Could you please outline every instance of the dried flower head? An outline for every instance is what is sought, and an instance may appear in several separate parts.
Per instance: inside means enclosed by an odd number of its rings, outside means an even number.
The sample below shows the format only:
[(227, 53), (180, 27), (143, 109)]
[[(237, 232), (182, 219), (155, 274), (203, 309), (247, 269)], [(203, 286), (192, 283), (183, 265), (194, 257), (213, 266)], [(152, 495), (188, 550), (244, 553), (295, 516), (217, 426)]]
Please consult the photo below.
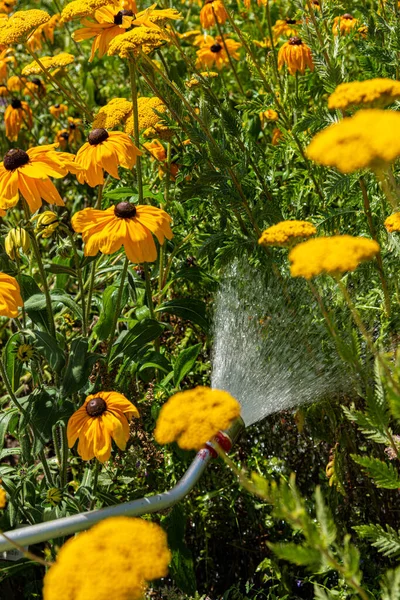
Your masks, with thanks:
[(258, 241), (259, 244), (267, 246), (274, 246), (289, 247), (303, 239), (308, 238), (316, 234), (317, 230), (313, 224), (306, 221), (292, 220), (286, 220), (270, 227), (264, 231)]

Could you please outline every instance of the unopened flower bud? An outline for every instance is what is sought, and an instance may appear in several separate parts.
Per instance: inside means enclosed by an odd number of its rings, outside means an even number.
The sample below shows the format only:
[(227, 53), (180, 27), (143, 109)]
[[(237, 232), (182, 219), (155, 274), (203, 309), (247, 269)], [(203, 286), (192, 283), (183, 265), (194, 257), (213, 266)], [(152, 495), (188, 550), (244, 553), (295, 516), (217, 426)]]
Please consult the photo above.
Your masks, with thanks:
[(5, 250), (9, 257), (13, 260), (20, 257), (20, 250), (26, 253), (30, 246), (30, 241), (29, 236), (25, 230), (19, 227), (18, 228), (14, 228), (9, 231), (5, 239)]
[(34, 216), (31, 220), (36, 222), (36, 231), (40, 236), (44, 238), (48, 238), (52, 235), (59, 225), (58, 216), (51, 211), (44, 211), (44, 212)]

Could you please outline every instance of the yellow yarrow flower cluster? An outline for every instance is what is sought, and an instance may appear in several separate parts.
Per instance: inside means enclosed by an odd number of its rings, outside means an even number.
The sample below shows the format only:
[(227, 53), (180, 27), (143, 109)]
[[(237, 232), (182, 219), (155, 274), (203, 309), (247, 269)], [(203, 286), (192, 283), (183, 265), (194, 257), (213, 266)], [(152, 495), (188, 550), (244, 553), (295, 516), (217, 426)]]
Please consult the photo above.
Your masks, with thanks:
[(335, 275), (349, 271), (354, 271), (361, 262), (370, 260), (378, 253), (380, 249), (379, 245), (376, 241), (360, 237), (355, 237), (347, 235), (339, 235), (337, 236), (316, 238), (302, 243), (293, 248), (289, 254), (290, 266), (290, 272), (293, 277), (302, 277), (309, 279), (315, 276), (325, 273), (335, 276)]
[(124, 34), (119, 35), (113, 39), (109, 46), (108, 55), (118, 55), (122, 58), (128, 58), (133, 54), (138, 53), (140, 49), (145, 53), (148, 53), (162, 45), (165, 39), (162, 30), (141, 26), (128, 31)]
[(55, 563), (46, 574), (44, 581), (43, 598), (47, 600), (137, 600), (143, 598), (146, 582), (162, 577), (167, 574), (171, 555), (167, 545), (167, 536), (160, 526), (151, 522), (129, 517), (115, 517), (104, 520), (88, 531), (68, 540), (60, 550)]
[(286, 220), (270, 227), (264, 231), (258, 241), (259, 244), (267, 246), (278, 246), (285, 247), (290, 246), (294, 243), (302, 239), (310, 237), (316, 234), (316, 229), (314, 225), (306, 221), (292, 220)]
[(104, 106), (103, 106), (95, 116), (92, 127), (94, 129), (98, 128), (113, 129), (125, 121), (128, 116), (132, 111), (132, 103), (124, 98), (114, 98)]
[(226, 391), (216, 390), (201, 386), (194, 389), (178, 393), (172, 396), (162, 408), (156, 424), (155, 437), (158, 443), (164, 444), (176, 441), (181, 448), (189, 450), (193, 449), (198, 450), (220, 430), (226, 429), (232, 421), (240, 416), (240, 404)]
[(400, 231), (400, 212), (396, 212), (391, 215), (385, 220), (384, 224), (387, 231), (391, 233), (396, 231)]
[(107, 5), (116, 4), (113, 0), (73, 0), (67, 4), (61, 13), (61, 21), (64, 22), (92, 15), (95, 11)]
[(10, 18), (1, 20), (0, 23), (0, 46), (15, 44), (24, 41), (28, 35), (33, 32), (36, 28), (50, 20), (50, 15), (45, 11), (37, 9), (32, 9), (28, 10), (15, 12)]
[[(74, 55), (64, 52), (54, 56), (49, 56), (41, 57), (40, 60), (41, 64), (48, 70), (51, 70), (64, 67), (74, 62)], [(22, 71), (22, 75), (27, 76), (35, 74), (39, 74), (43, 71), (36, 61), (32, 61), (31, 63), (24, 67)]]
[[(138, 97), (138, 110), (139, 132), (153, 127), (160, 122), (161, 118), (155, 111), (163, 114), (166, 110), (166, 105), (157, 97)], [(132, 113), (126, 121), (125, 132), (129, 135), (133, 135), (134, 124), (133, 115)]]
[(351, 173), (360, 169), (367, 168), (378, 170), (385, 168), (400, 155), (400, 137), (398, 133), (400, 129), (400, 112), (375, 109), (359, 110), (353, 117), (346, 118), (339, 122), (330, 126), (315, 136), (308, 147), (306, 152), (309, 158), (325, 166), (335, 167), (343, 173)]
[(367, 107), (377, 107), (382, 108), (392, 103), (400, 97), (400, 82), (386, 78), (378, 78), (359, 82), (357, 81), (340, 84), (331, 95), (328, 100), (328, 109), (340, 109), (344, 110), (353, 107), (363, 105)]
[[(185, 84), (189, 89), (201, 85), (202, 83), (201, 78), (200, 80), (198, 76), (194, 75), (193, 75), (189, 81), (185, 82)], [(211, 79), (215, 78), (219, 76), (217, 72), (211, 71), (202, 71), (204, 72), (200, 72), (200, 76), (205, 79)]]

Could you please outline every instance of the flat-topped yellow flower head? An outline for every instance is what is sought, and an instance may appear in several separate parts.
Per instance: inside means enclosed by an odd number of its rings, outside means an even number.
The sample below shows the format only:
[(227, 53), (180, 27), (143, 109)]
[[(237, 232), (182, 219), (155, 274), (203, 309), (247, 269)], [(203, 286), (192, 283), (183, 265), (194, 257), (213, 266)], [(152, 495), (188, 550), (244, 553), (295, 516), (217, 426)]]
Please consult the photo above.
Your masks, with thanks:
[(132, 111), (132, 103), (124, 98), (114, 98), (101, 108), (95, 116), (92, 125), (93, 129), (100, 128), (109, 129), (113, 129), (125, 121), (128, 116)]
[(111, 5), (118, 4), (112, 0), (73, 0), (64, 7), (61, 13), (61, 21), (66, 22), (71, 20), (93, 15), (95, 11), (107, 5)]
[(167, 575), (171, 555), (167, 543), (167, 535), (160, 526), (154, 523), (136, 518), (122, 517), (113, 517), (100, 522), (90, 530), (68, 540), (58, 553), (57, 559), (45, 575), (43, 595), (44, 600), (124, 600), (142, 600), (147, 582)]
[(379, 244), (373, 240), (360, 237), (355, 237), (347, 235), (339, 235), (337, 236), (315, 238), (299, 244), (293, 248), (289, 254), (290, 266), (290, 272), (293, 277), (303, 277), (308, 279), (321, 274), (329, 274), (334, 276), (349, 271), (354, 271), (358, 266), (362, 262), (370, 260), (376, 256), (380, 249)]
[(400, 231), (400, 212), (396, 212), (391, 215), (385, 220), (384, 225), (388, 232), (390, 233), (398, 231)]
[(258, 241), (259, 244), (267, 246), (274, 246), (289, 247), (303, 239), (308, 238), (316, 234), (316, 229), (314, 225), (306, 221), (292, 220), (286, 220), (270, 227), (264, 231)]
[(118, 55), (122, 58), (128, 58), (132, 55), (136, 54), (141, 50), (146, 54), (157, 48), (163, 44), (166, 38), (160, 29), (151, 28), (143, 26), (139, 26), (132, 29), (123, 34), (119, 35), (113, 39), (109, 46), (108, 55)]
[(189, 450), (199, 450), (221, 430), (228, 428), (231, 423), (240, 416), (240, 404), (228, 392), (199, 386), (196, 388), (175, 394), (162, 406), (157, 422), (155, 432), (155, 438), (158, 443), (165, 444), (176, 441), (181, 448)]
[[(163, 113), (167, 110), (165, 104), (157, 97), (138, 97), (138, 124), (140, 132), (153, 127), (159, 123), (161, 119), (160, 115), (156, 113)], [(130, 135), (134, 135), (134, 126), (133, 113), (127, 117), (125, 128), (125, 132)]]
[[(61, 68), (73, 63), (75, 59), (73, 55), (65, 52), (63, 52), (54, 56), (49, 56), (41, 57), (40, 61), (45, 68), (45, 69), (50, 70)], [(31, 63), (24, 67), (21, 74), (27, 76), (35, 74), (39, 74), (43, 71), (36, 61), (32, 61)]]
[(375, 109), (359, 110), (353, 117), (347, 118), (326, 128), (315, 136), (306, 150), (308, 157), (321, 165), (335, 167), (343, 173), (350, 173), (365, 168), (370, 168), (374, 171), (384, 169), (400, 155), (400, 112)]
[(392, 103), (396, 100), (400, 98), (400, 82), (398, 81), (386, 78), (378, 78), (369, 80), (352, 82), (340, 84), (331, 95), (328, 100), (328, 108), (346, 110), (346, 109), (361, 106), (367, 108), (369, 107), (382, 108)]
[(50, 16), (46, 11), (35, 9), (28, 10), (20, 11), (15, 12), (12, 16), (7, 19), (2, 19), (0, 22), (0, 47), (4, 45), (10, 45), (26, 41), (28, 35), (32, 33), (36, 28), (50, 20)]

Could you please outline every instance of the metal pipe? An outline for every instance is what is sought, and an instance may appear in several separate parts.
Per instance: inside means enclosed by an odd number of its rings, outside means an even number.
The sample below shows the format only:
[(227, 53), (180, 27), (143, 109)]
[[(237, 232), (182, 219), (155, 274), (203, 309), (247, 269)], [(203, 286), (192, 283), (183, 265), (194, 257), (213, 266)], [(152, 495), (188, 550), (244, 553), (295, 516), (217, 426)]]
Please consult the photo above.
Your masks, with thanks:
[[(89, 528), (105, 518), (120, 516), (139, 516), (163, 510), (174, 505), (189, 493), (198, 481), (203, 473), (212, 457), (211, 449), (205, 448), (199, 451), (183, 477), (172, 489), (162, 493), (129, 502), (54, 520), (6, 532), (6, 537), (24, 547), (51, 539), (63, 537)], [(0, 534), (0, 552), (13, 549), (13, 545)]]

